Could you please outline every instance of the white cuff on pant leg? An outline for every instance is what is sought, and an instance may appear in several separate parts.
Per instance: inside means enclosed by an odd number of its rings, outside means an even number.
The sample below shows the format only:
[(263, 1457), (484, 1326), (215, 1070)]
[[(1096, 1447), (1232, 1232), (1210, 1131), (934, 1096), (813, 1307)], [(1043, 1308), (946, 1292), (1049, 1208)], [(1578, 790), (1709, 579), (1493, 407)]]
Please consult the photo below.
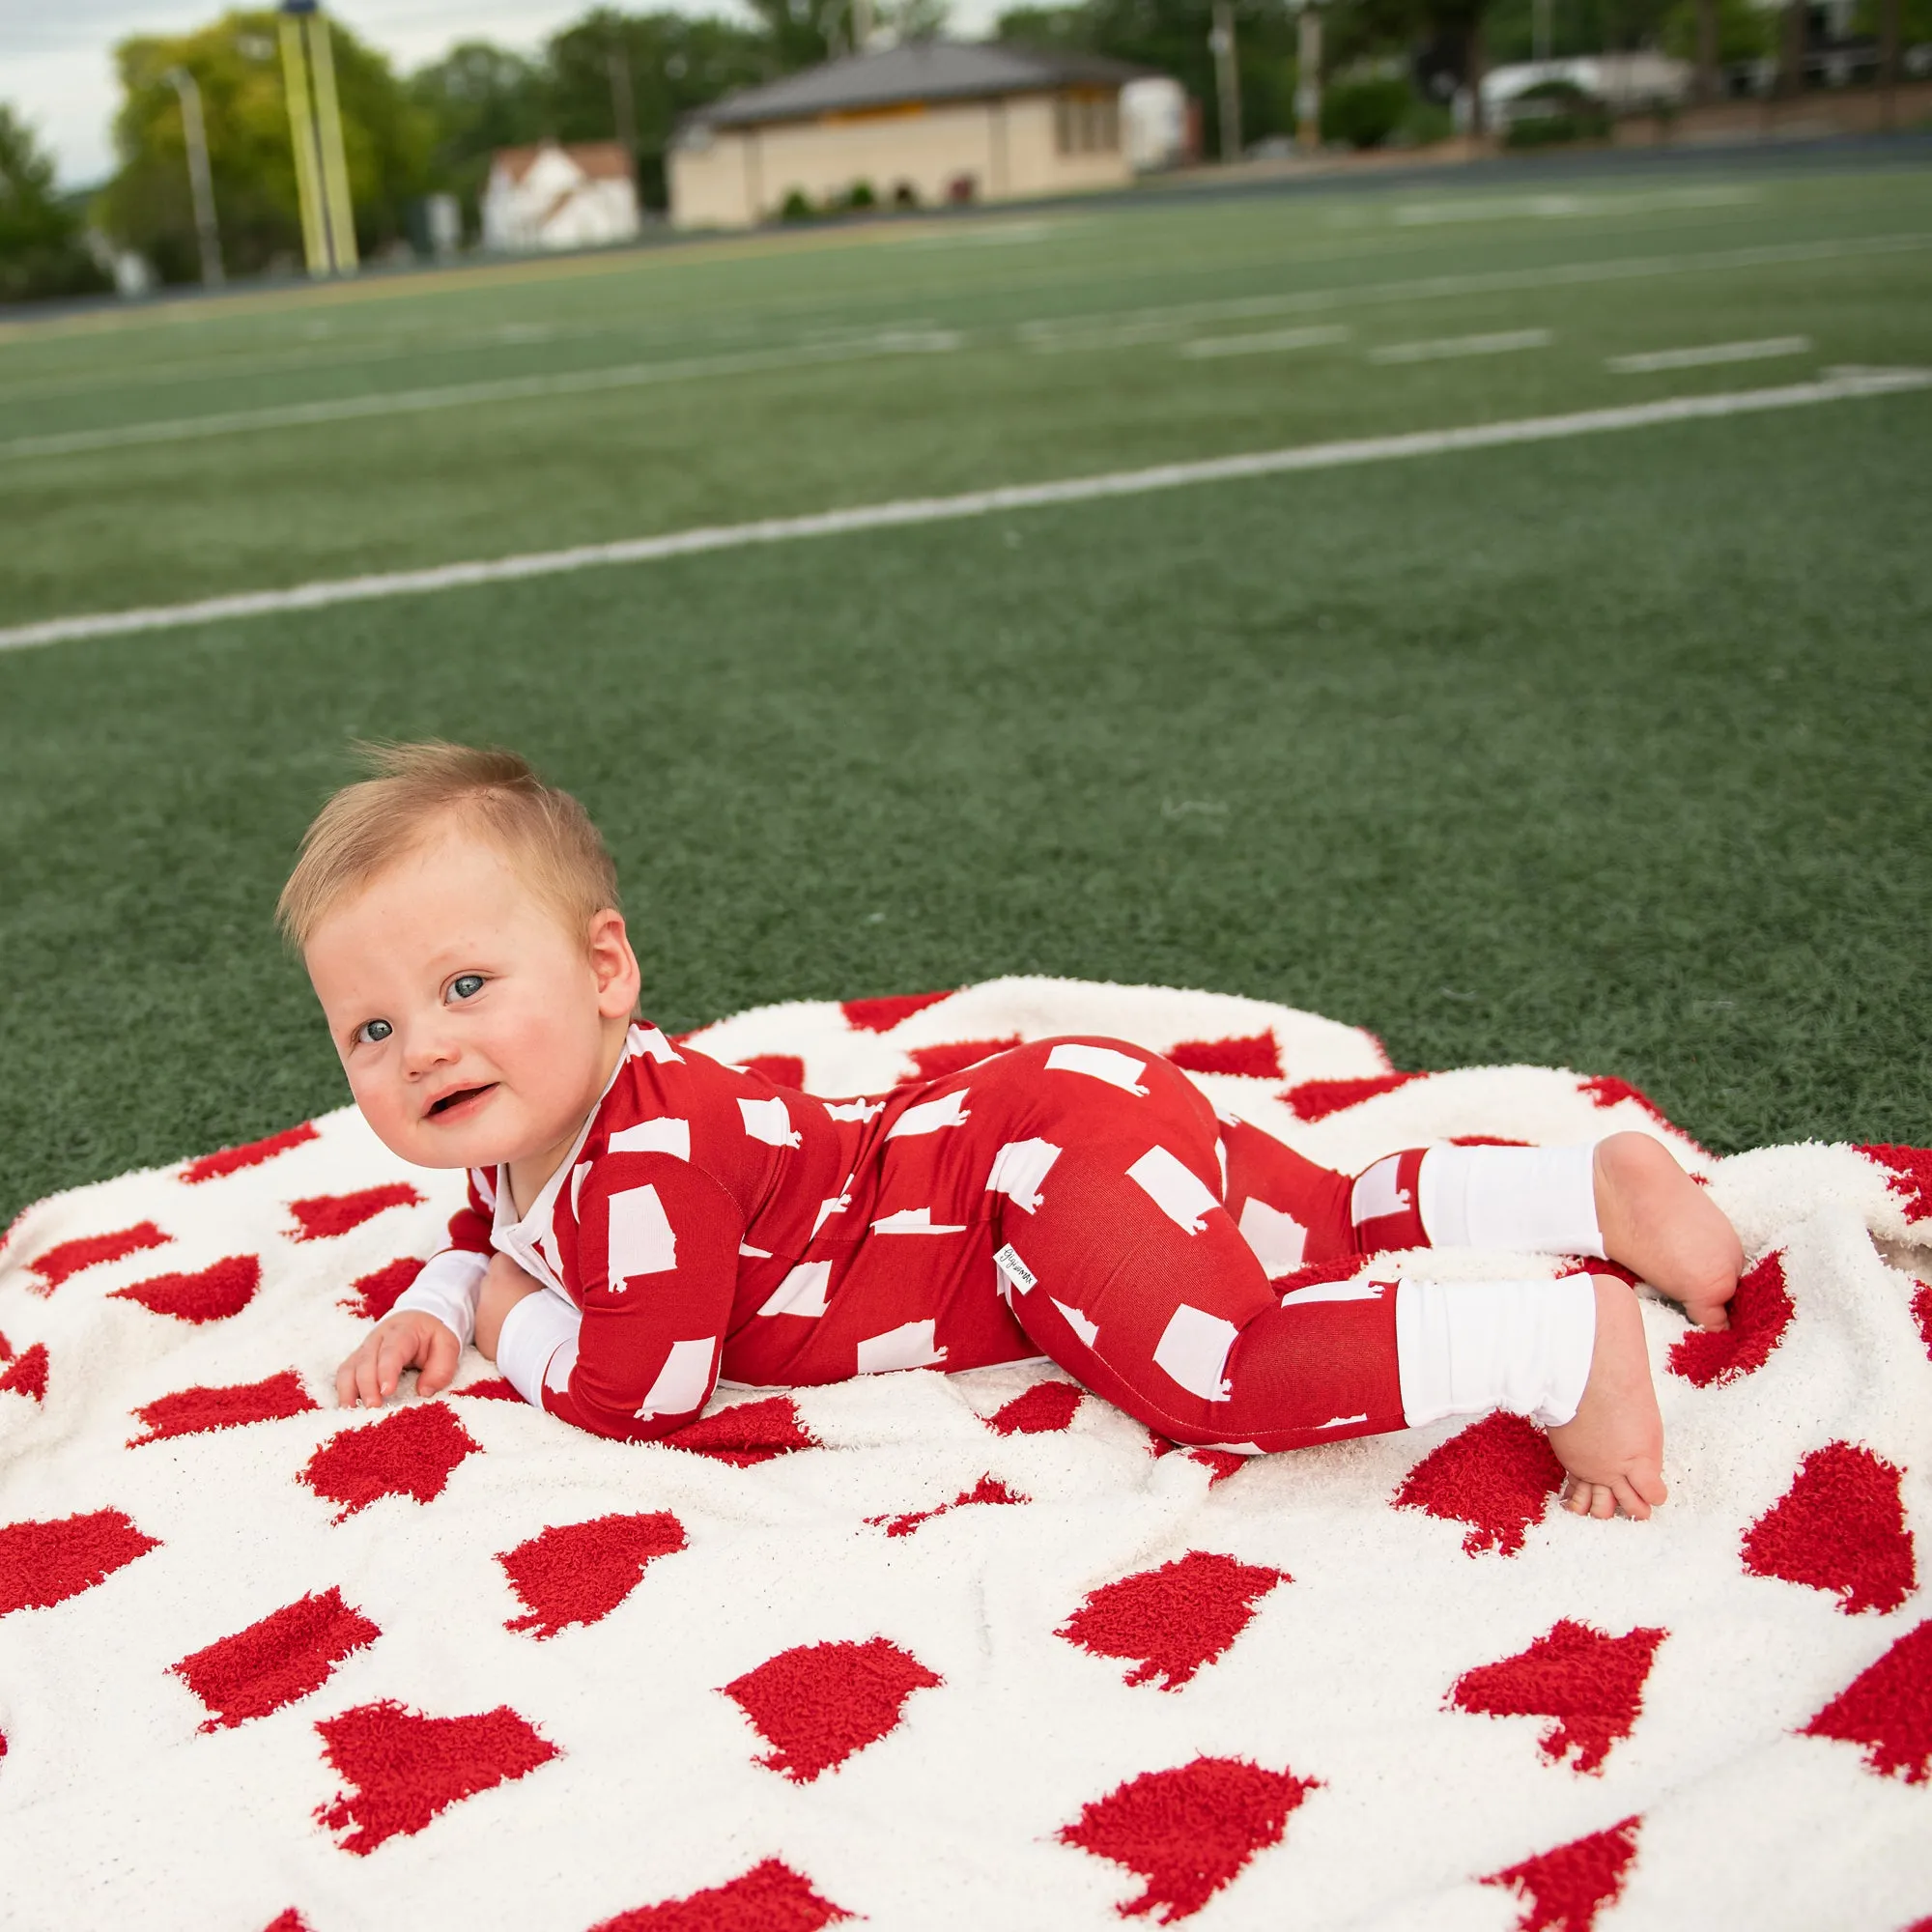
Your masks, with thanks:
[(1589, 1275), (1555, 1280), (1419, 1282), (1404, 1279), (1397, 1285), (1396, 1319), (1399, 1378), (1406, 1421), (1411, 1428), (1448, 1416), (1502, 1409), (1529, 1416), (1548, 1428), (1574, 1419), (1588, 1378), (1595, 1339), (1595, 1288)]
[(1538, 1148), (1437, 1146), (1429, 1149), (1422, 1159), (1418, 1179), (1419, 1210), (1432, 1245), (1604, 1257), (1605, 1251), (1594, 1200), (1594, 1143), (1577, 1147)]

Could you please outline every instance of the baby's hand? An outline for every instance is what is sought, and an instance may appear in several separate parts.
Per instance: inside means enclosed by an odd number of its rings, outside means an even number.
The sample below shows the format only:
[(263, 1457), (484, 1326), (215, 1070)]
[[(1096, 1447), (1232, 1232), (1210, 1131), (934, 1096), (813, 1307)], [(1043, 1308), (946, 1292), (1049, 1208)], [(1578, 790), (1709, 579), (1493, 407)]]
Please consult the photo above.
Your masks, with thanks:
[(412, 1366), (420, 1370), (416, 1393), (427, 1397), (442, 1391), (454, 1378), (462, 1350), (456, 1335), (438, 1319), (420, 1311), (404, 1311), (381, 1321), (337, 1371), (336, 1385), (339, 1406), (379, 1407), (397, 1387), (403, 1373)]

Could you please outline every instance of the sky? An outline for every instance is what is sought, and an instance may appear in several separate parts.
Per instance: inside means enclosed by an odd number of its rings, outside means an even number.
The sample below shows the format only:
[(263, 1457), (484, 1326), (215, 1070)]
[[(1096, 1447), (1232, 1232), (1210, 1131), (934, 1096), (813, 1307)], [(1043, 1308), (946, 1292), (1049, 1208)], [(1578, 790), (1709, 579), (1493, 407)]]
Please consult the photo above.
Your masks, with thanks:
[[(240, 0), (0, 0), (0, 99), (25, 118), (56, 158), (63, 186), (99, 183), (113, 169), (110, 124), (118, 102), (111, 59), (113, 45), (128, 35), (181, 33), (208, 23)], [(406, 71), (434, 60), (460, 39), (485, 39), (530, 52), (551, 33), (586, 11), (591, 0), (330, 0), (329, 12)], [(974, 34), (983, 31), (999, 9), (994, 0), (953, 0), (952, 31)], [(690, 5), (682, 11), (734, 13), (730, 0), (713, 6)], [(664, 0), (634, 0), (635, 6), (664, 4)]]

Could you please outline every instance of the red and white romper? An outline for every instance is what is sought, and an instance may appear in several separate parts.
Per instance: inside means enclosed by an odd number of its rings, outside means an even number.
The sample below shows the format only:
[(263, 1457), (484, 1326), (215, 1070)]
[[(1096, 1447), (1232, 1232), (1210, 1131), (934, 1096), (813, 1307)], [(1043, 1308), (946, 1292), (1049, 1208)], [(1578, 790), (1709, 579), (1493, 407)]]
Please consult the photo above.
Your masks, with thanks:
[(504, 1320), (497, 1363), (526, 1400), (580, 1427), (615, 1438), (659, 1438), (697, 1417), (717, 1383), (794, 1387), (909, 1368), (969, 1369), (1042, 1356), (1172, 1440), (1262, 1453), (1504, 1406), (1558, 1423), (1576, 1412), (1595, 1333), (1588, 1280), (1293, 1282), (1295, 1272), (1382, 1250), (1452, 1244), (1600, 1255), (1589, 1149), (1412, 1149), (1350, 1178), (1318, 1167), (1251, 1124), (1218, 1115), (1186, 1075), (1157, 1055), (1112, 1038), (1047, 1038), (999, 1053), (962, 1071), (857, 1100), (827, 1101), (717, 1061), (636, 1024), (617, 1070), (565, 1162), (519, 1219), (501, 1173), (474, 1170), (445, 1247), (396, 1304), (440, 1318), (467, 1344), (491, 1251), (505, 1253), (543, 1285)]

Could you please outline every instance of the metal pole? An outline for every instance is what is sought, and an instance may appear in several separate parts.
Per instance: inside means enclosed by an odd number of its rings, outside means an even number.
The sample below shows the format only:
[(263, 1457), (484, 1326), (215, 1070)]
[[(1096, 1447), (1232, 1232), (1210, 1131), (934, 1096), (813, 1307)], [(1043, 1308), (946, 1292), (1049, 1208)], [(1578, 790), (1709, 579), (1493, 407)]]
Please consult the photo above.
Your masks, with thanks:
[(1879, 0), (1879, 77), (1882, 90), (1882, 126), (1889, 132), (1896, 127), (1896, 93), (1900, 42), (1900, 0)]
[(332, 261), (318, 161), (314, 110), (310, 93), (300, 21), (285, 9), (279, 24), (285, 84), (306, 266), (311, 276), (320, 277), (331, 272)]
[(1242, 153), (1238, 71), (1233, 0), (1214, 0), (1209, 44), (1215, 62), (1219, 114), (1221, 157), (1224, 163), (1238, 160)]
[(635, 182), (638, 170), (636, 117), (633, 82), (628, 51), (620, 41), (614, 39), (606, 55), (611, 89), (615, 137), (624, 152), (626, 161)]
[(192, 73), (177, 66), (163, 76), (174, 86), (180, 104), (203, 284), (213, 289), (225, 282), (200, 93)]
[(1697, 50), (1695, 92), (1698, 101), (1709, 103), (1719, 99), (1720, 52), (1719, 0), (1697, 0), (1696, 10)]
[(359, 265), (327, 19), (318, 8), (310, 12), (306, 24), (314, 78), (321, 168), (336, 273), (353, 273)]
[(1296, 132), (1297, 144), (1306, 154), (1316, 154), (1321, 146), (1321, 125), (1322, 29), (1319, 10), (1312, 0), (1302, 0), (1297, 25), (1297, 81), (1295, 93)]

